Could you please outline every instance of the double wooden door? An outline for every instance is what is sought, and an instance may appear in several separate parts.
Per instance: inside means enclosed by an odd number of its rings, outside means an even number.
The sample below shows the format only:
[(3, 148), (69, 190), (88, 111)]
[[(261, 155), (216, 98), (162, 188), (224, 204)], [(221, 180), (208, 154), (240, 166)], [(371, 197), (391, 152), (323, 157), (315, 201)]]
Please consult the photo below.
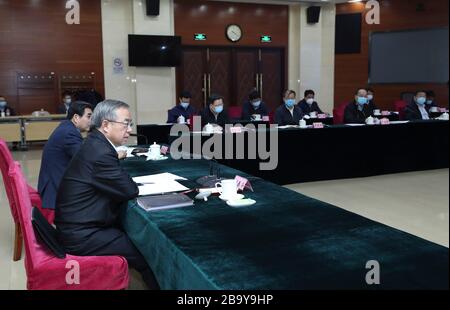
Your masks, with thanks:
[(247, 100), (250, 92), (256, 90), (260, 92), (263, 100), (268, 106), (270, 110), (274, 110), (280, 103), (285, 74), (284, 50), (276, 48), (252, 48), (244, 47), (240, 48), (232, 47), (183, 47), (182, 65), (177, 69), (177, 87), (178, 93), (183, 90), (188, 90), (193, 94), (192, 102), (199, 110), (207, 104), (207, 98), (212, 94), (218, 94), (223, 96), (227, 106), (240, 106)]

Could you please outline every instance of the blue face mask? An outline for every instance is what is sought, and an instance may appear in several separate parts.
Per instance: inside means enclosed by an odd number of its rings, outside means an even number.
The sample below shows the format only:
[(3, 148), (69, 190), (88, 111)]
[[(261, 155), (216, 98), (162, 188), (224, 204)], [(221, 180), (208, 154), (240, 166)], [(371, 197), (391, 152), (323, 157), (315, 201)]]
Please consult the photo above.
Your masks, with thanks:
[(426, 103), (427, 105), (431, 105), (433, 102), (433, 100), (427, 100)]
[(0, 108), (3, 108), (7, 106), (7, 102), (5, 101), (0, 101)]
[(358, 97), (357, 102), (359, 105), (364, 105), (368, 103), (368, 99), (365, 97)]
[(256, 108), (258, 108), (260, 106), (261, 102), (262, 101), (254, 101), (256, 102), (252, 102), (252, 106)]
[(285, 104), (288, 109), (292, 109), (290, 108), (294, 107), (295, 103), (295, 99), (287, 99), (286, 101), (285, 99)]
[(214, 107), (214, 109), (215, 113), (219, 114), (220, 113), (223, 111), (223, 105), (218, 106)]
[(424, 105), (426, 102), (426, 98), (424, 97), (420, 97), (416, 99), (416, 103), (420, 105)]
[(189, 107), (190, 103), (188, 102), (181, 102), (180, 105), (185, 109), (187, 109)]

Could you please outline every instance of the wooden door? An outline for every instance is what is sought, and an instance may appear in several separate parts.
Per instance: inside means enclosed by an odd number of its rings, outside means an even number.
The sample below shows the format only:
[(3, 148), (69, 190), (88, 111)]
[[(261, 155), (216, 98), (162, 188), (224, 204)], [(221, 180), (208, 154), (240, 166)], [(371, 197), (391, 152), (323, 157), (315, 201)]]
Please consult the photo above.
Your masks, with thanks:
[(284, 63), (284, 54), (283, 49), (261, 49), (260, 76), (260, 85), (262, 97), (263, 100), (271, 111), (273, 111), (281, 104), (285, 73), (284, 70), (285, 66)]
[(226, 106), (230, 106), (235, 105), (234, 103), (235, 99), (233, 95), (232, 84), (233, 79), (232, 70), (232, 54), (230, 48), (209, 48), (208, 63), (208, 94), (218, 94), (224, 97), (224, 102)]
[(235, 105), (241, 105), (248, 101), (248, 96), (250, 92), (257, 89), (257, 86), (259, 54), (258, 49), (254, 48), (238, 48), (234, 50), (234, 62), (233, 60), (234, 78), (233, 87), (235, 95)]
[(183, 49), (181, 66), (177, 68), (177, 100), (180, 93), (184, 90), (190, 91), (192, 95), (191, 104), (199, 111), (203, 108), (206, 101), (205, 87), (206, 75), (206, 48), (184, 47)]

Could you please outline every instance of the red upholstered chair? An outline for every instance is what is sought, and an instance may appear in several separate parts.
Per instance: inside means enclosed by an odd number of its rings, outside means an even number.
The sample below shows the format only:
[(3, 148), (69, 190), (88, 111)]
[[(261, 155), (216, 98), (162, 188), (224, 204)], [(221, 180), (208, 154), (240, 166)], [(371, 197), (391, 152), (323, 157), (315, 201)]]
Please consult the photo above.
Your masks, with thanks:
[[(13, 260), (16, 261), (20, 260), (22, 251), (22, 243), (21, 230), (19, 220), (17, 214), (15, 203), (13, 197), (11, 187), (11, 182), (9, 178), (8, 173), (10, 166), (14, 163), (12, 155), (10, 152), (6, 143), (4, 140), (0, 139), (0, 169), (2, 174), (3, 180), (11, 211), (15, 225), (15, 236), (14, 247)], [(40, 197), (38, 192), (33, 188), (27, 184), (30, 200), (31, 198), (31, 205), (39, 208), (49, 222), (53, 224), (54, 216), (54, 211), (47, 209), (42, 209), (42, 205)]]
[(402, 100), (398, 100), (394, 102), (394, 110), (398, 112), (399, 112), (399, 116), (400, 120), (403, 120), (405, 115), (405, 109), (407, 105), (407, 102)]
[(346, 103), (343, 103), (337, 107), (333, 109), (333, 120), (334, 124), (344, 124), (344, 115), (345, 109), (348, 104), (348, 102), (344, 102)]
[(270, 124), (274, 124), (275, 122), (274, 115), (275, 117), (275, 112), (271, 111), (268, 116), (269, 116), (269, 122)]
[(230, 119), (239, 120), (241, 119), (242, 111), (242, 107), (240, 106), (233, 106), (228, 108), (228, 115)]
[[(31, 204), (27, 185), (19, 164), (16, 162), (10, 167), (9, 174), (11, 181), (13, 196), (17, 208), (17, 212), (21, 226), (25, 247), (25, 266), (27, 277), (27, 289), (32, 290), (107, 290), (123, 289), (127, 288), (129, 280), (128, 268), (128, 264), (125, 258), (118, 256), (84, 256), (84, 257), (69, 255), (62, 259), (56, 257), (48, 250), (46, 246), (37, 241), (31, 221)], [(79, 270), (79, 283), (73, 283), (65, 279), (77, 279), (71, 274)]]

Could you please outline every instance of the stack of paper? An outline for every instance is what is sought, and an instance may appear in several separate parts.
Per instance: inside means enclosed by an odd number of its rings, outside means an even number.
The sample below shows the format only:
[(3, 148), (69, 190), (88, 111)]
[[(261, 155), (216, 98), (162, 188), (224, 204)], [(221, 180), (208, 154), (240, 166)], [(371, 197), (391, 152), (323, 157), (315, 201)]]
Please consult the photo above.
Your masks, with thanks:
[(139, 196), (167, 193), (190, 190), (175, 180), (185, 180), (187, 179), (170, 173), (162, 173), (160, 174), (150, 175), (137, 177), (133, 178), (134, 182), (138, 183), (139, 192)]

